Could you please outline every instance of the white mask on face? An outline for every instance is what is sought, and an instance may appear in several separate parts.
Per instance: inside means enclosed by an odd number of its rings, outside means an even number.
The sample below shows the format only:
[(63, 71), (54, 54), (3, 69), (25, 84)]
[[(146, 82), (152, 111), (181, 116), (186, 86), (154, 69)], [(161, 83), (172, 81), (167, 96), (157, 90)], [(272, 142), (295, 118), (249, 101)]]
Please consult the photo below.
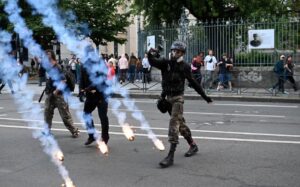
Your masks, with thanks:
[(176, 57), (176, 52), (175, 51), (171, 51), (171, 57), (174, 58)]

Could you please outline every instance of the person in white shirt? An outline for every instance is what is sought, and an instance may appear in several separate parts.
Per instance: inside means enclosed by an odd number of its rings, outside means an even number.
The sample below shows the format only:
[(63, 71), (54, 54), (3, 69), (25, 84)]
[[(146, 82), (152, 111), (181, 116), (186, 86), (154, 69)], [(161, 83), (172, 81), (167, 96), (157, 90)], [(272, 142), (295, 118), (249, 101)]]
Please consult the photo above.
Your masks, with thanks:
[(206, 56), (204, 60), (205, 70), (205, 85), (204, 83), (205, 88), (207, 88), (211, 89), (212, 87), (212, 85), (215, 79), (215, 72), (217, 61), (215, 56), (213, 56), (213, 50), (208, 50), (208, 55)]
[(119, 60), (120, 76), (120, 84), (124, 83), (126, 79), (126, 75), (128, 68), (128, 61), (124, 53), (121, 58)]
[(142, 59), (143, 74), (144, 74), (143, 77), (143, 83), (147, 83), (146, 82), (150, 83), (151, 79), (150, 75), (151, 67), (150, 63), (149, 62), (147, 54), (145, 54), (143, 60)]
[(77, 83), (76, 65), (77, 61), (76, 60), (76, 56), (74, 55), (72, 55), (72, 57), (68, 64), (69, 67), (76, 80)]

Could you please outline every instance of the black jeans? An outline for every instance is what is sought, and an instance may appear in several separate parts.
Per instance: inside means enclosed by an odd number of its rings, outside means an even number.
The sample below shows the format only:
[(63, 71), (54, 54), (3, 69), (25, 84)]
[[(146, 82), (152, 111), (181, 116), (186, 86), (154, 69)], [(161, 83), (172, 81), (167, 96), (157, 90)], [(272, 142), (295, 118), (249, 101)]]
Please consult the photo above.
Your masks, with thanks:
[(293, 77), (292, 75), (288, 75), (286, 78), (290, 83), (292, 83), (293, 88), (296, 92), (298, 90), (296, 82)]
[(278, 76), (278, 81), (273, 87), (274, 90), (276, 87), (279, 87), (279, 92), (280, 90), (283, 94), (285, 90), (284, 89), (285, 76)]
[[(89, 130), (95, 129), (94, 123), (92, 117), (92, 113), (95, 109), (97, 106), (98, 110), (98, 114), (101, 122), (101, 136), (103, 141), (108, 141), (109, 137), (109, 132), (108, 134), (109, 128), (109, 122), (107, 114), (108, 110), (108, 104), (104, 99), (97, 97), (87, 97), (85, 102), (84, 105), (84, 115), (86, 116), (90, 116), (91, 118), (90, 117), (91, 120), (85, 118), (85, 121), (88, 132), (90, 132)], [(93, 134), (89, 133), (90, 136)]]

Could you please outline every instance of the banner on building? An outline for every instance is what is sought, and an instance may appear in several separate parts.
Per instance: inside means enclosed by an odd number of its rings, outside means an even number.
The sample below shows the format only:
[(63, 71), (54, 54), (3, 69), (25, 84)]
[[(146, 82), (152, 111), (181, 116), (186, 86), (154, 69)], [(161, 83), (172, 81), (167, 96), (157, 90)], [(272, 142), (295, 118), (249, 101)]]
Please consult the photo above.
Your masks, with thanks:
[(248, 44), (249, 49), (270, 49), (274, 48), (274, 29), (265, 29), (263, 30), (248, 30), (248, 36), (249, 46)]
[(147, 45), (146, 43), (147, 47), (147, 51), (151, 50), (149, 49), (151, 48), (155, 48), (155, 36), (153, 35), (151, 36), (147, 36)]

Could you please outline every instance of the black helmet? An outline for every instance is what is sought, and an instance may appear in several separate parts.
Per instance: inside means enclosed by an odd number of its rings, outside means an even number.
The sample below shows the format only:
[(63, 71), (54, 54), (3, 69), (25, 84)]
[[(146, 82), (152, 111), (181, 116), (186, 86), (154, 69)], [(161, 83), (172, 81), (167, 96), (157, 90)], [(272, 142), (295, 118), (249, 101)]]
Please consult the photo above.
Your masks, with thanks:
[(175, 50), (173, 49), (181, 51), (185, 53), (186, 49), (186, 44), (180, 41), (175, 41), (172, 43), (171, 50)]

